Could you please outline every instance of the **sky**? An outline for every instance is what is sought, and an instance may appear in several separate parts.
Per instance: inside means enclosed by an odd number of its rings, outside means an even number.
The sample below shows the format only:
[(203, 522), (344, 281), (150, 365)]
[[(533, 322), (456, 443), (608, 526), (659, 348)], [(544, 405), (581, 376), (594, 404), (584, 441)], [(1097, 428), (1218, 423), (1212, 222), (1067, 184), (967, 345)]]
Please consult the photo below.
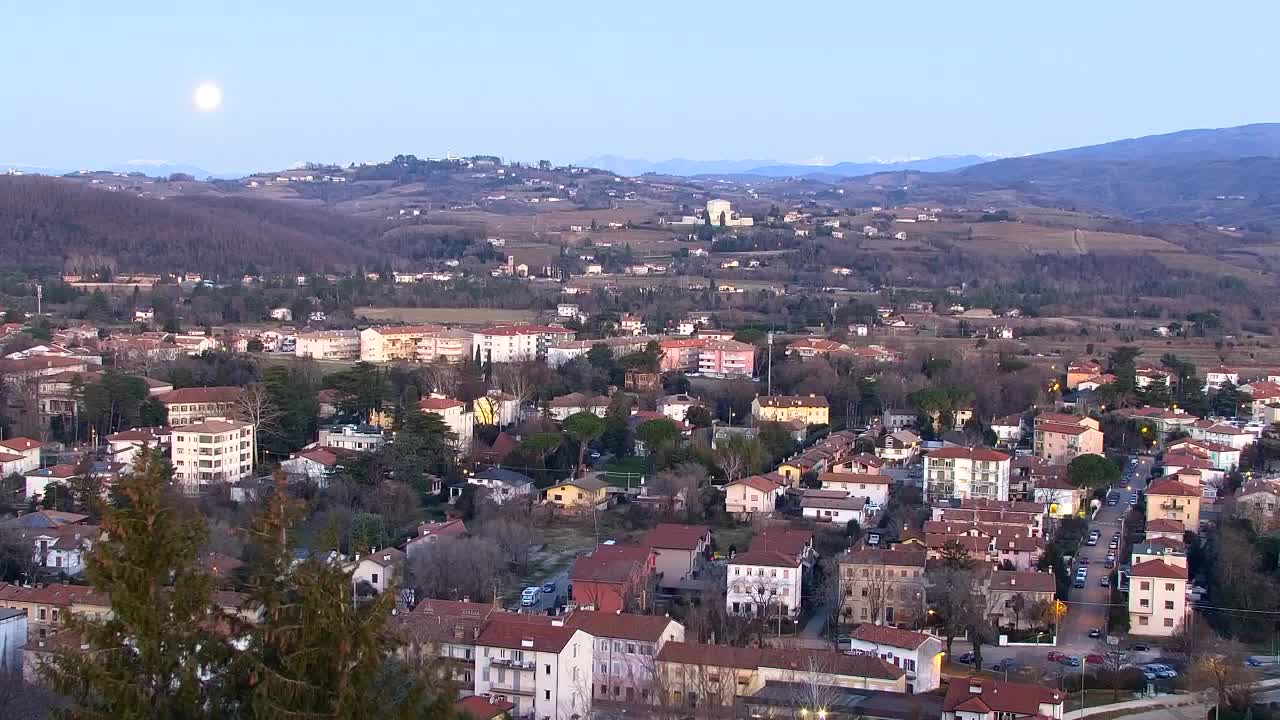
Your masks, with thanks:
[[(5, 8), (0, 33), (6, 60), (0, 64), (0, 163), (89, 168), (135, 160), (182, 162), (216, 172), (279, 169), (300, 161), (357, 162), (410, 153), (425, 157), (486, 153), (512, 160), (570, 162), (605, 154), (652, 159), (763, 159), (787, 162), (835, 162), (967, 154), (1017, 155), (1196, 127), (1219, 127), (1280, 120), (1280, 93), (1274, 92), (1275, 42), (1280, 3), (1106, 2), (807, 2), (700, 1), (404, 2), (257, 1), (200, 3), (135, 1), (126, 3), (16, 2)], [(225, 96), (220, 110), (201, 113), (191, 97), (200, 82), (217, 82)]]

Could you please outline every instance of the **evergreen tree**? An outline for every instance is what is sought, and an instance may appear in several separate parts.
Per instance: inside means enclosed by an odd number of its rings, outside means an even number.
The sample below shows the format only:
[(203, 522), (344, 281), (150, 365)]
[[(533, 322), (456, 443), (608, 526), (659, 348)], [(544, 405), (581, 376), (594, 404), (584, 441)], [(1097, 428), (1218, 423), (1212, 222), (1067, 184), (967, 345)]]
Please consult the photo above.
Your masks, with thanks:
[(283, 473), (276, 473), (275, 490), (264, 513), (254, 523), (252, 533), (259, 558), (250, 580), (250, 595), (261, 612), (261, 622), (249, 629), (249, 645), (239, 660), (248, 716), (257, 720), (279, 720), (287, 718), (319, 718), (342, 720), (371, 717), (390, 718), (450, 718), (453, 714), (444, 692), (431, 693), (419, 675), (405, 672), (392, 657), (400, 642), (390, 624), (397, 594), (393, 588), (364, 601), (356, 601), (350, 573), (320, 555), (292, 565), (286, 535), (299, 516), (297, 502), (289, 497)]
[(141, 451), (133, 472), (115, 484), (122, 501), (118, 507), (105, 506), (101, 521), (102, 537), (88, 557), (87, 575), (94, 589), (110, 599), (112, 614), (106, 619), (76, 613), (65, 618), (66, 632), (79, 640), (82, 646), (61, 650), (41, 669), (55, 691), (69, 702), (57, 712), (64, 718), (84, 719), (211, 718), (224, 716), (227, 705), (222, 683), (231, 660), (230, 645), (213, 629), (221, 619), (211, 605), (212, 579), (196, 561), (206, 533), (202, 519), (181, 510), (165, 498), (172, 472), (154, 449)]

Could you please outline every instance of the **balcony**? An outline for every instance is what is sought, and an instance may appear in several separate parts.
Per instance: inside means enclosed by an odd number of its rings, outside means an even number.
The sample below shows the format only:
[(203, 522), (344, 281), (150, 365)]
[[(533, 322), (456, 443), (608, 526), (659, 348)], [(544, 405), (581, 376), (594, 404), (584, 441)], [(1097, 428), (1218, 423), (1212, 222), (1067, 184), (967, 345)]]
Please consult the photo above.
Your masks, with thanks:
[(536, 668), (536, 663), (532, 660), (521, 660), (502, 658), (492, 658), (490, 661), (490, 666), (496, 668), (507, 668), (520, 671), (534, 671)]
[(518, 673), (502, 681), (497, 680), (491, 670), (490, 692), (496, 693), (517, 694), (532, 696), (536, 693), (535, 682), (531, 676), (526, 683), (521, 681)]

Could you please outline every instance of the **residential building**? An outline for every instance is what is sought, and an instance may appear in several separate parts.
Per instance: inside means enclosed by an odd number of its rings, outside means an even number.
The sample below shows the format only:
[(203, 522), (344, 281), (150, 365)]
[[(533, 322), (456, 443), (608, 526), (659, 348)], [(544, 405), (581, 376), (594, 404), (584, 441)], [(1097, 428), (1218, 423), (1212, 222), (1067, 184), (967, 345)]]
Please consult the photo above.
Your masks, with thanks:
[(956, 677), (951, 680), (943, 704), (942, 720), (1062, 720), (1065, 716), (1066, 693), (1061, 691), (1037, 685), (1018, 683), (977, 676), (965, 677)]
[(1150, 560), (1134, 563), (1129, 572), (1129, 594), (1130, 634), (1136, 635), (1168, 637), (1174, 635), (1186, 620), (1189, 609), (1186, 600), (1188, 574), (1185, 565), (1175, 564), (1179, 558), (1169, 557), (1165, 559)]
[(736, 480), (724, 486), (725, 496), (726, 512), (736, 517), (744, 518), (761, 513), (767, 514), (775, 512), (779, 500), (784, 494), (784, 486), (760, 475), (756, 475)]
[(1155, 519), (1175, 520), (1181, 522), (1186, 530), (1198, 531), (1200, 526), (1200, 517), (1202, 497), (1201, 488), (1196, 485), (1185, 483), (1175, 477), (1162, 477), (1152, 482), (1148, 487), (1146, 493), (1146, 516), (1148, 523)]
[(226, 418), (236, 413), (243, 389), (239, 387), (225, 386), (223, 387), (196, 387), (182, 388), (159, 395), (156, 399), (166, 408), (168, 424), (173, 427), (197, 423), (209, 418), (217, 417)]
[(1238, 386), (1240, 383), (1239, 371), (1225, 366), (1219, 366), (1205, 370), (1205, 383), (1203, 388), (1205, 392), (1215, 391), (1219, 389), (1224, 385), (1229, 384)]
[(478, 603), (467, 600), (457, 601), (434, 599), (423, 599), (409, 613), (398, 613), (392, 617), (392, 629), (406, 643), (397, 651), (401, 658), (423, 664), (439, 661), (445, 666), (447, 677), (454, 682), (461, 697), (473, 697), (477, 662), (476, 643), (482, 629), (492, 617), (514, 618), (491, 603)]
[(105, 437), (110, 449), (112, 461), (120, 463), (126, 467), (131, 469), (143, 447), (148, 447), (154, 449), (168, 449), (170, 442), (170, 429), (166, 427), (146, 427), (122, 431)]
[(908, 430), (899, 430), (885, 435), (881, 445), (876, 448), (877, 456), (887, 461), (898, 463), (906, 463), (915, 457), (919, 451), (921, 443), (919, 436)]
[(1017, 445), (1023, 438), (1023, 416), (1015, 413), (1001, 418), (994, 419), (990, 425), (997, 438), (997, 444), (1011, 446)]
[(350, 424), (320, 428), (317, 445), (324, 447), (360, 452), (372, 451), (383, 445), (386, 441), (383, 431), (379, 428), (371, 425), (359, 425)]
[(1060, 518), (1072, 517), (1087, 511), (1087, 495), (1086, 491), (1073, 485), (1067, 480), (1065, 472), (1043, 475), (1035, 481), (1032, 490), (1032, 500), (1036, 503), (1047, 507), (1051, 517)]
[(550, 416), (557, 421), (562, 421), (579, 412), (590, 412), (600, 417), (604, 417), (610, 405), (610, 398), (603, 396), (592, 396), (585, 393), (575, 393), (557, 397), (549, 401), (548, 408)]
[(362, 362), (382, 363), (399, 361), (406, 362), (419, 360), (418, 348), (420, 341), (445, 332), (446, 328), (436, 325), (410, 325), (406, 326), (372, 327), (360, 331), (359, 342), (359, 357)]
[(777, 550), (754, 550), (737, 554), (729, 560), (726, 579), (726, 608), (731, 614), (755, 617), (792, 620), (798, 617), (802, 601), (802, 583), (803, 563), (793, 555)]
[(570, 512), (582, 512), (606, 507), (608, 503), (607, 489), (610, 485), (594, 477), (584, 477), (564, 481), (546, 489), (544, 493), (546, 500), (560, 510)]
[(700, 374), (718, 377), (736, 377), (749, 378), (754, 376), (754, 359), (755, 351), (753, 346), (732, 340), (712, 340), (706, 342), (699, 351), (697, 369)]
[(941, 669), (943, 654), (941, 641), (933, 635), (867, 622), (858, 624), (849, 634), (850, 640), (849, 651), (855, 654), (875, 656), (904, 670), (906, 674), (906, 693), (923, 693), (933, 691), (940, 687)]
[(548, 367), (557, 368), (578, 357), (585, 357), (593, 347), (601, 345), (609, 349), (615, 358), (629, 354), (644, 351), (649, 342), (657, 342), (664, 336), (650, 335), (636, 335), (583, 340), (573, 340), (555, 343), (547, 348), (545, 358)]
[(892, 479), (889, 475), (843, 472), (833, 472), (817, 475), (822, 490), (843, 492), (848, 496), (864, 499), (869, 507), (878, 510), (888, 502)]
[(657, 410), (667, 417), (678, 422), (686, 422), (689, 410), (698, 407), (704, 407), (703, 401), (684, 394), (676, 394), (662, 397), (657, 403)]
[(1264, 480), (1258, 479), (1245, 482), (1234, 497), (1237, 514), (1252, 521), (1254, 528), (1261, 532), (1269, 532), (1280, 526), (1280, 483), (1273, 480)]
[(1224, 423), (1220, 423), (1209, 420), (1201, 420), (1193, 423), (1185, 428), (1193, 440), (1218, 444), (1242, 450), (1255, 442), (1256, 436), (1250, 432)]
[(711, 530), (707, 526), (661, 523), (646, 534), (638, 543), (642, 546), (648, 546), (654, 554), (654, 570), (660, 576), (659, 583), (666, 586), (697, 575), (706, 561), (712, 540)]
[(732, 211), (730, 201), (721, 199), (711, 199), (706, 203), (705, 218), (712, 225), (716, 227), (749, 227), (753, 225), (753, 219), (749, 216), (744, 217)]
[(829, 424), (829, 403), (826, 397), (811, 394), (807, 396), (758, 396), (752, 402), (751, 410), (753, 418), (759, 421), (786, 423), (798, 420), (808, 426)]
[(840, 621), (845, 624), (859, 622), (916, 627), (923, 625), (925, 608), (926, 588), (924, 573), (928, 556), (923, 551), (899, 549), (875, 549), (863, 547), (852, 549), (839, 558), (839, 573)]
[(599, 545), (591, 552), (577, 557), (570, 571), (571, 601), (580, 608), (609, 612), (645, 610), (652, 604), (652, 581), (656, 565), (656, 556), (650, 547), (623, 545)]
[(405, 552), (395, 548), (387, 548), (379, 550), (376, 549), (364, 555), (356, 554), (352, 561), (343, 568), (351, 574), (352, 582), (357, 594), (371, 590), (375, 594), (380, 593), (394, 586), (402, 575), (405, 561)]
[(999, 628), (1024, 628), (1033, 626), (1035, 622), (1030, 615), (1029, 609), (1040, 603), (1053, 601), (1055, 597), (1056, 583), (1052, 572), (1037, 572), (1024, 568), (1016, 571), (994, 570), (988, 575), (982, 595), (985, 605), (984, 609), (988, 614), (993, 625)]
[(24, 475), (25, 497), (29, 500), (43, 498), (48, 485), (55, 484), (67, 485), (77, 474), (77, 466), (69, 463), (62, 463), (30, 471)]
[(447, 427), (456, 437), (456, 441), (459, 451), (465, 454), (469, 451), (472, 445), (474, 434), (475, 414), (466, 408), (466, 404), (459, 400), (445, 397), (437, 393), (431, 393), (428, 397), (422, 398), (417, 405), (423, 413), (433, 413), (439, 416)]
[(477, 398), (473, 402), (476, 424), (496, 426), (502, 428), (515, 424), (521, 417), (520, 401), (515, 397), (492, 389), (487, 395)]
[(24, 475), (37, 469), (41, 466), (41, 449), (44, 443), (25, 437), (19, 436), (0, 441), (0, 454), (4, 454), (4, 475), (20, 474)]
[(658, 687), (670, 695), (660, 704), (688, 708), (698, 708), (700, 713), (718, 715), (776, 682), (788, 682), (828, 689), (853, 688), (901, 693), (906, 691), (906, 672), (879, 658), (866, 655), (848, 655), (828, 650), (753, 648), (683, 642), (666, 642), (657, 656)]
[(520, 473), (502, 468), (490, 468), (468, 478), (467, 483), (479, 485), (487, 489), (489, 498), (499, 505), (516, 497), (532, 496), (534, 484), (532, 479)]
[(856, 521), (860, 525), (866, 524), (869, 513), (866, 499), (862, 497), (854, 497), (841, 490), (805, 489), (801, 497), (799, 503), (803, 516), (820, 522), (828, 522), (844, 526), (850, 521)]
[(440, 361), (451, 363), (456, 363), (473, 359), (475, 356), (473, 344), (475, 338), (471, 332), (459, 329), (445, 329), (424, 336), (418, 339), (416, 350), (416, 361), (424, 363), (430, 363)]
[(553, 344), (574, 340), (576, 332), (562, 327), (518, 324), (492, 327), (474, 333), (473, 346), (479, 349), (481, 357), (491, 362), (515, 362), (538, 359), (546, 356), (547, 350)]
[(52, 572), (73, 576), (78, 575), (84, 570), (88, 555), (100, 535), (100, 528), (85, 523), (85, 516), (53, 511), (39, 511), (1, 522), (0, 528), (17, 541), (30, 546), (34, 565)]
[(405, 543), (405, 556), (411, 559), (415, 554), (428, 550), (433, 543), (443, 538), (458, 538), (466, 535), (466, 527), (464, 521), (458, 518), (437, 522), (425, 522), (419, 523), (416, 534)]
[(1067, 390), (1075, 390), (1080, 383), (1104, 373), (1104, 368), (1098, 363), (1088, 359), (1073, 362), (1068, 365), (1066, 387)]
[(917, 413), (910, 411), (887, 408), (883, 412), (881, 418), (882, 425), (891, 433), (900, 430), (913, 427), (917, 420)]
[(1009, 499), (1010, 465), (1011, 457), (1003, 453), (983, 448), (944, 447), (930, 452), (925, 457), (923, 476), (924, 493), (930, 502), (945, 498), (969, 498), (1005, 501)]
[(493, 616), (480, 632), (475, 644), (476, 666), (474, 676), (474, 695), (514, 704), (515, 717), (560, 720), (591, 717), (594, 637), (580, 628), (568, 627), (564, 620), (547, 618), (535, 621), (530, 618), (510, 619), (504, 616)]
[(659, 341), (660, 354), (659, 359), (659, 369), (664, 372), (680, 371), (687, 372), (696, 372), (699, 368), (699, 356), (708, 341), (702, 338), (672, 338)]
[(60, 629), (67, 613), (84, 614), (96, 618), (106, 618), (111, 612), (109, 596), (96, 591), (90, 586), (58, 583), (23, 585), (0, 583), (0, 608), (20, 609), (26, 612), (29, 630), (46, 631)]
[(678, 622), (666, 616), (590, 611), (575, 611), (566, 618), (565, 626), (585, 631), (595, 643), (591, 676), (592, 691), (595, 699), (619, 702), (651, 704), (654, 699), (656, 665), (655, 658), (667, 642), (683, 642), (685, 637), (684, 627)]
[(290, 458), (281, 462), (281, 467), (292, 481), (307, 480), (315, 483), (321, 487), (327, 487), (330, 475), (337, 470), (339, 463), (339, 455), (332, 449), (321, 447), (313, 447), (291, 455)]
[(1167, 443), (1165, 447), (1166, 453), (1184, 453), (1197, 455), (1208, 459), (1214, 468), (1222, 471), (1229, 472), (1238, 468), (1240, 464), (1241, 449), (1227, 445), (1214, 442), (1202, 441), (1185, 438)]
[(1090, 417), (1066, 415), (1055, 413), (1042, 413), (1034, 419), (1034, 454), (1054, 464), (1065, 465), (1075, 458), (1087, 454), (1103, 455), (1103, 436), (1098, 421)]
[(186, 492), (195, 492), (231, 484), (251, 477), (254, 463), (256, 438), (254, 424), (218, 417), (210, 417), (201, 421), (172, 428), (172, 450), (173, 480)]
[(352, 360), (360, 358), (361, 341), (360, 332), (354, 330), (332, 330), (305, 332), (298, 335), (295, 344), (295, 353), (296, 357), (330, 360)]

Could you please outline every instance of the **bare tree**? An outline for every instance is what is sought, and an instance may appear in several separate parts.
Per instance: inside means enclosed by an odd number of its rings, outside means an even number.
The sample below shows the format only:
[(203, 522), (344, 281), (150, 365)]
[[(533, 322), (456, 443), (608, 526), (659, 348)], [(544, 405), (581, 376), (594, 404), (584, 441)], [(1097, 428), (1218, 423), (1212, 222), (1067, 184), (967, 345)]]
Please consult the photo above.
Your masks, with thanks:
[(736, 433), (729, 436), (719, 443), (715, 451), (716, 465), (726, 474), (727, 482), (732, 482), (757, 470), (763, 461), (763, 449), (757, 440)]
[(366, 501), (370, 510), (382, 516), (389, 529), (399, 531), (421, 516), (421, 504), (419, 494), (404, 482), (393, 480), (382, 480), (368, 495)]
[(461, 599), (467, 597), (477, 600), (490, 598), (503, 585), (506, 564), (502, 549), (492, 539), (471, 537), (467, 538), (443, 538), (434, 542), (425, 550), (414, 554), (408, 562), (409, 582), (425, 598)]
[(539, 363), (530, 361), (528, 362), (507, 363), (496, 365), (494, 372), (494, 378), (499, 389), (515, 398), (521, 409), (535, 395), (540, 380), (545, 372), (545, 367)]
[(238, 419), (253, 424), (255, 433), (254, 454), (254, 465), (259, 464), (263, 437), (274, 435), (277, 431), (276, 424), (282, 414), (272, 401), (266, 388), (260, 383), (254, 383), (243, 388), (237, 399), (234, 412)]
[(527, 569), (531, 548), (539, 543), (538, 535), (531, 524), (527, 515), (522, 518), (507, 514), (487, 521), (478, 527), (477, 535), (494, 541), (513, 570), (523, 573)]
[[(706, 510), (701, 490), (707, 482), (706, 468), (697, 463), (682, 463), (672, 468), (659, 473), (647, 486), (648, 495), (671, 498), (666, 508), (666, 513), (671, 516), (682, 514), (685, 520), (691, 522), (704, 519)], [(682, 497), (684, 509), (682, 513), (675, 511)]]
[(1216, 706), (1219, 712), (1224, 708), (1237, 712), (1243, 712), (1249, 707), (1256, 689), (1257, 673), (1244, 663), (1244, 654), (1238, 643), (1215, 636), (1210, 641), (1199, 648), (1196, 661), (1191, 666), (1191, 679), (1193, 683), (1203, 686), (1214, 695)]

